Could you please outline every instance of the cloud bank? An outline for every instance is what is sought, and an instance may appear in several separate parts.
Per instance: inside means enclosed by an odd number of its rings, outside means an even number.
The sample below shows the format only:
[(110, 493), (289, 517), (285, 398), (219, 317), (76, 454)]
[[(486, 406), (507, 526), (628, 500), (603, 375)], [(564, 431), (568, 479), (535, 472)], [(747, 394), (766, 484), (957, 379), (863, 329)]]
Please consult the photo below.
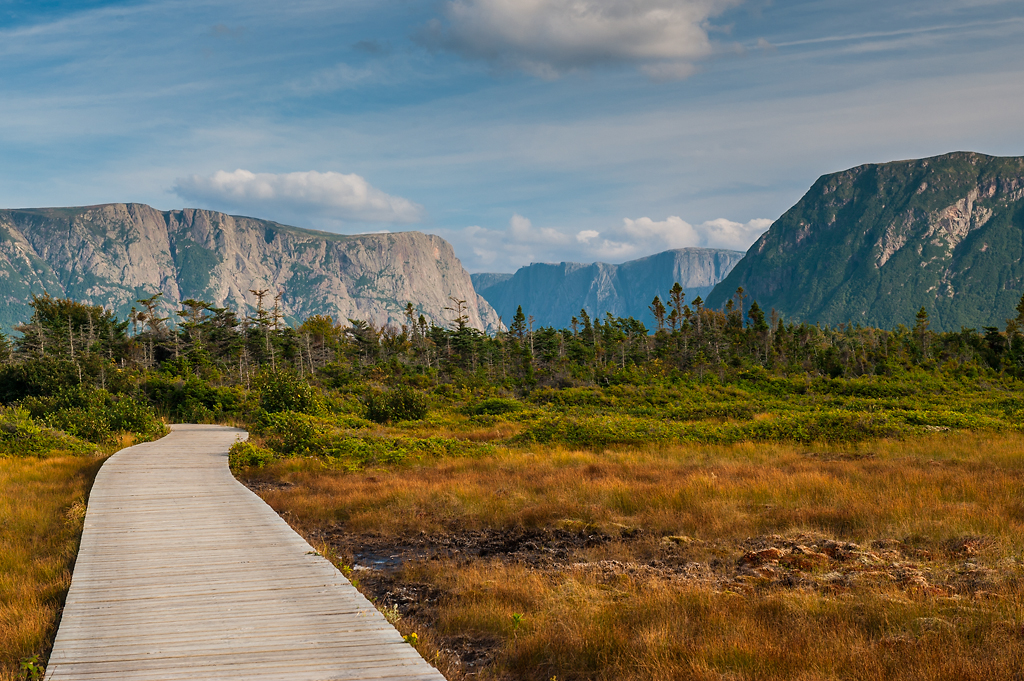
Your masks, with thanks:
[(660, 222), (646, 217), (622, 220), (622, 224), (603, 231), (589, 229), (570, 233), (551, 228), (536, 228), (528, 218), (515, 213), (506, 229), (488, 229), (473, 225), (451, 236), (463, 261), (473, 271), (511, 271), (534, 262), (559, 262), (567, 259), (583, 262), (603, 261), (620, 262), (671, 249), (690, 247), (720, 248), (744, 251), (773, 223), (768, 219), (756, 219), (741, 223), (721, 218), (694, 225), (674, 215)]
[(238, 169), (232, 172), (220, 171), (211, 176), (193, 175), (178, 179), (172, 191), (186, 200), (229, 206), (254, 212), (281, 211), (302, 215), (317, 215), (337, 220), (359, 222), (412, 223), (421, 220), (423, 207), (401, 197), (392, 196), (372, 186), (360, 175), (312, 171), (281, 174), (259, 173)]
[(428, 47), (456, 52), (470, 58), (485, 60), (500, 67), (519, 69), (544, 78), (554, 78), (566, 72), (604, 64), (633, 64), (656, 80), (673, 80), (688, 77), (694, 70), (693, 63), (713, 52), (708, 34), (709, 20), (744, 0), (450, 0), (443, 6), (444, 21), (436, 19), (423, 29), (418, 39)]

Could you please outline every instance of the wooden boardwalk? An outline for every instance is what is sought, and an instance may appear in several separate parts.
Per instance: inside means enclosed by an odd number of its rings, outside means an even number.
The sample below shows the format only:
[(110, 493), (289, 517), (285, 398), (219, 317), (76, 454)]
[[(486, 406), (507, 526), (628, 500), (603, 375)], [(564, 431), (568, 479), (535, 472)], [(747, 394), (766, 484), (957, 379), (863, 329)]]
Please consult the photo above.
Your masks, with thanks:
[(179, 425), (166, 438), (119, 451), (102, 466), (90, 495), (83, 537), (66, 605), (45, 678), (52, 681), (114, 679), (151, 680), (176, 679), (316, 680), (325, 679), (442, 679), (352, 585), (260, 499), (230, 476), (226, 450), (245, 431), (217, 426)]

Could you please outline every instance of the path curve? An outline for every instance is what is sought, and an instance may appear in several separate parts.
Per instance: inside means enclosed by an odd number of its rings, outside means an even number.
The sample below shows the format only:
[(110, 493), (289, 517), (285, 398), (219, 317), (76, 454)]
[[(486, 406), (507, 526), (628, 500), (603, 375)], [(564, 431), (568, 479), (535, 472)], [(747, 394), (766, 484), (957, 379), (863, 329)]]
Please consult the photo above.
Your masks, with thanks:
[(247, 437), (245, 431), (220, 426), (176, 425), (167, 437), (119, 451), (104, 463), (91, 490), (82, 540), (66, 604), (45, 678), (54, 681), (117, 679), (152, 681), (179, 679), (211, 680), (442, 679), (328, 560), (321, 557), (262, 500), (234, 479), (227, 466), (227, 450), (234, 441)]

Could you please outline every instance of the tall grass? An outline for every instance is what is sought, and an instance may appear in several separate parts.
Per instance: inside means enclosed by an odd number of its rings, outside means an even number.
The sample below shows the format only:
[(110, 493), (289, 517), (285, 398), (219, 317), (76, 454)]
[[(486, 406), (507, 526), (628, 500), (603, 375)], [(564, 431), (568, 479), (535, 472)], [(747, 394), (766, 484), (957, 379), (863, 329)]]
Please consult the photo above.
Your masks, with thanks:
[[(531, 449), (495, 448), (493, 455), (345, 472), (311, 460), (280, 460), (251, 475), (291, 486), (265, 485), (262, 495), (298, 529), (311, 536), (385, 537), (438, 536), (473, 530), (559, 529), (607, 535), (609, 540), (549, 564), (466, 556), (407, 563), (396, 577), (401, 583), (428, 584), (438, 595), (434, 619), (403, 622), (407, 630), (418, 627), (426, 644), (440, 650), (446, 637), (499, 640), (500, 652), (490, 671), (496, 678), (549, 679), (892, 679), (899, 680), (1020, 678), (1024, 655), (1024, 438), (1016, 433), (941, 433), (919, 438), (817, 446), (745, 443), (719, 446), (671, 446), (595, 451), (536, 445)], [(860, 543), (861, 558), (796, 569), (783, 562), (773, 578), (743, 572), (737, 567), (750, 547), (827, 541)], [(661, 559), (695, 570), (658, 570)], [(684, 535), (685, 541), (666, 549), (666, 539)], [(957, 548), (966, 540), (978, 548), (965, 552)]]
[(0, 457), (0, 680), (7, 681), (21, 678), (20, 661), (37, 654), (45, 656), (49, 649), (70, 580), (84, 520), (86, 496), (103, 459), (93, 456), (74, 456), (57, 452), (50, 456)]
[(1017, 434), (944, 433), (915, 439), (818, 448), (788, 445), (674, 446), (634, 450), (576, 451), (558, 447), (523, 450), (497, 448), (494, 456), (429, 460), (415, 466), (376, 468), (358, 475), (332, 469), (314, 461), (291, 459), (277, 462), (255, 476), (292, 482), (295, 486), (262, 493), (273, 507), (286, 510), (302, 529), (342, 523), (349, 531), (399, 534), (485, 528), (548, 527), (575, 523), (613, 530), (616, 525), (637, 527), (654, 534), (684, 534), (703, 539), (741, 539), (758, 534), (816, 531), (852, 541), (913, 536), (937, 543), (964, 534), (996, 535), (1007, 550), (1024, 548), (1024, 500), (1019, 494), (1024, 478), (1024, 437)]

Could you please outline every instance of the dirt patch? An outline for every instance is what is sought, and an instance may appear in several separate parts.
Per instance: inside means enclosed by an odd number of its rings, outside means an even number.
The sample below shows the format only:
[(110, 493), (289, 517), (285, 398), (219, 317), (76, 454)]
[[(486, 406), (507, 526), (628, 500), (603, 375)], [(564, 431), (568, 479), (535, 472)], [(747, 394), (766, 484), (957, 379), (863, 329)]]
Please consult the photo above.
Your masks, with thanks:
[(488, 530), (433, 534), (421, 533), (417, 535), (396, 538), (369, 534), (355, 534), (336, 529), (313, 533), (311, 539), (329, 544), (341, 560), (356, 570), (365, 569), (393, 571), (412, 560), (444, 560), (458, 563), (469, 559), (486, 558), (518, 563), (537, 568), (549, 567), (569, 560), (582, 550), (605, 545), (617, 539), (607, 534), (595, 532), (575, 532), (566, 530), (526, 529), (521, 528), (508, 531)]

